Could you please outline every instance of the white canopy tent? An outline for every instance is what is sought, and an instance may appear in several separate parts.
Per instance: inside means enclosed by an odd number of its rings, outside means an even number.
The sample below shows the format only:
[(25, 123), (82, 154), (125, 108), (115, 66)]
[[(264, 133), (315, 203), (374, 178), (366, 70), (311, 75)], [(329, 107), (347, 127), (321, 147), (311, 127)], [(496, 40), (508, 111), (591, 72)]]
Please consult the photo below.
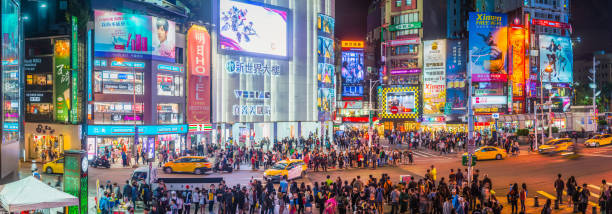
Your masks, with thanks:
[(35, 210), (61, 207), (78, 205), (78, 198), (74, 196), (56, 189), (31, 176), (2, 186), (0, 186), (0, 204), (7, 212), (18, 212), (28, 210)]

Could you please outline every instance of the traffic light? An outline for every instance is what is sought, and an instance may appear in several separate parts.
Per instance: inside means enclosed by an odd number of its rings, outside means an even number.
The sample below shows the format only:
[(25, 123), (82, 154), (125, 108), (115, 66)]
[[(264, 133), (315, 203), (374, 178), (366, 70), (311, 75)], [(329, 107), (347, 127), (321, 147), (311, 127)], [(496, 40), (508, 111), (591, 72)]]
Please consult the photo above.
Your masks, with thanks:
[[(468, 166), (468, 157), (469, 156), (465, 155), (463, 156), (462, 157), (462, 165), (464, 166)], [(476, 156), (472, 156), (472, 161), (471, 166), (475, 166), (476, 164)]]

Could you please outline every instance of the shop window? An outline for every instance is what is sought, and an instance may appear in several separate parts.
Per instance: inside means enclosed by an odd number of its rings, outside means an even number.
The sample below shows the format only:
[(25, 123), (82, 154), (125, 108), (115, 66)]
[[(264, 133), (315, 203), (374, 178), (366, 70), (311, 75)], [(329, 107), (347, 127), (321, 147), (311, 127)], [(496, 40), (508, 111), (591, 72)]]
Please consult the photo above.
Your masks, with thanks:
[(53, 118), (53, 104), (51, 103), (27, 103), (26, 105), (25, 120), (28, 122), (42, 122), (51, 121)]
[(402, 0), (396, 0), (396, 7), (401, 7), (402, 3)]
[(132, 109), (132, 102), (94, 102), (94, 124), (143, 124), (143, 103), (138, 103), (136, 104), (134, 109)]
[(184, 90), (184, 79), (182, 76), (176, 75), (166, 75), (158, 74), (157, 77), (157, 95), (160, 96), (183, 96)]
[(161, 103), (157, 105), (158, 119), (158, 124), (179, 124), (183, 123), (183, 111), (179, 111), (179, 104), (175, 103)]
[(394, 55), (398, 55), (413, 54), (418, 54), (418, 45), (402, 45), (404, 46), (400, 46), (392, 47), (392, 51)]
[(52, 90), (53, 82), (53, 78), (52, 74), (27, 74), (26, 77), (26, 87), (27, 89), (38, 90)]
[[(136, 72), (118, 71), (98, 71), (94, 73), (94, 92), (98, 93), (111, 94), (134, 94), (134, 87), (136, 91), (135, 94), (142, 95), (144, 92), (143, 77), (143, 73)], [(134, 80), (134, 75), (136, 77)]]

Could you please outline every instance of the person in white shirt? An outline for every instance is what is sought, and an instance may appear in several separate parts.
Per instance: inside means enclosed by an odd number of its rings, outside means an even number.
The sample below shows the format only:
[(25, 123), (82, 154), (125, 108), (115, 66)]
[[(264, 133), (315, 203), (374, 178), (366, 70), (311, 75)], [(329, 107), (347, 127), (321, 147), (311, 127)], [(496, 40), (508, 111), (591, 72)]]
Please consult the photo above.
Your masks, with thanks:
[[(198, 187), (196, 187), (194, 192), (192, 194), (192, 201), (195, 207), (195, 209), (194, 214), (197, 214), (199, 209), (200, 209), (200, 191)], [(189, 212), (188, 210), (186, 214), (189, 214)]]

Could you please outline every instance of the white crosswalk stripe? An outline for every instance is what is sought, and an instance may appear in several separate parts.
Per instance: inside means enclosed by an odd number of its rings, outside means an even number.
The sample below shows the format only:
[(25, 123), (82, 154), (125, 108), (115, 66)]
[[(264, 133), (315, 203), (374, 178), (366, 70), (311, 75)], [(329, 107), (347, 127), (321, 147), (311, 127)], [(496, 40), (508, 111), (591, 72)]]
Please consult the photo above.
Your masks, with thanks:
[(414, 150), (413, 153), (416, 159), (417, 158), (436, 158), (449, 159), (452, 157), (449, 157), (442, 155), (437, 154), (426, 151), (424, 151)]

